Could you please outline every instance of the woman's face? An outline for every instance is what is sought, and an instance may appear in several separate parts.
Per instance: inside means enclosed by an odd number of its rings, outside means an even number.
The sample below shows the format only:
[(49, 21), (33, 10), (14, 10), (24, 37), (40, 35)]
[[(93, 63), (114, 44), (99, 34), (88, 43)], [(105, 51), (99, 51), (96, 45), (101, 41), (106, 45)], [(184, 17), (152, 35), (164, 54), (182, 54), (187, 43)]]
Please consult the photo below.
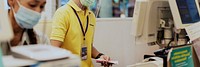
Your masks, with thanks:
[(46, 3), (46, 0), (8, 0), (8, 3), (11, 8), (13, 8), (15, 12), (17, 12), (19, 8), (19, 6), (18, 2), (23, 6), (30, 9), (40, 13), (43, 11)]

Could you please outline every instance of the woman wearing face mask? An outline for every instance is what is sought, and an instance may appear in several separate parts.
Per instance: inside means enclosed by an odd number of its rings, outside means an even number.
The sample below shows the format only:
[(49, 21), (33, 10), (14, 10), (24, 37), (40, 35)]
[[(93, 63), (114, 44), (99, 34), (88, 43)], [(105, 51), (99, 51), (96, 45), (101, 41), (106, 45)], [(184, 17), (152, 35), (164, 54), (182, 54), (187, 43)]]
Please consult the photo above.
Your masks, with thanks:
[(92, 60), (92, 58), (97, 59), (102, 59), (106, 61), (102, 63), (103, 66), (108, 67), (112, 64), (107, 63), (110, 59), (110, 57), (104, 54), (99, 52), (93, 45), (94, 30), (96, 25), (95, 26), (96, 22), (95, 16), (92, 11), (89, 10), (89, 6), (93, 4), (95, 0), (70, 0), (67, 4), (58, 9), (54, 15), (52, 27), (51, 40), (51, 44), (54, 46), (62, 48), (69, 50), (74, 54), (76, 54), (81, 57), (82, 61), (81, 63), (81, 67), (93, 67)]
[[(9, 40), (11, 41), (4, 42), (0, 42), (2, 49), (3, 55), (9, 55), (11, 51), (10, 52), (10, 47), (24, 45), (34, 44), (38, 44), (42, 42), (48, 44), (48, 42), (49, 40), (40, 34), (39, 34), (33, 30), (33, 28), (38, 22), (41, 17), (41, 13), (43, 10), (46, 3), (46, 0), (7, 0), (10, 7), (10, 9), (8, 11), (9, 18), (13, 29), (14, 35), (13, 39)], [(41, 40), (44, 39), (46, 40)], [(45, 38), (42, 38), (43, 37)]]

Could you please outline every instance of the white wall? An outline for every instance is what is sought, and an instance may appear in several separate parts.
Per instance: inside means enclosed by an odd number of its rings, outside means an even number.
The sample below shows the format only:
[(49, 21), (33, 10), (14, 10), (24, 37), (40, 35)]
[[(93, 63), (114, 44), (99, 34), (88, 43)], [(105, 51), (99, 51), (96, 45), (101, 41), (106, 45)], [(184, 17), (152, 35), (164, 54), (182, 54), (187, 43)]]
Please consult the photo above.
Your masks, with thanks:
[[(130, 29), (133, 28), (132, 25), (134, 26), (134, 23), (132, 23), (132, 18), (127, 19), (121, 18), (123, 19), (116, 18), (114, 19), (99, 19), (98, 18), (96, 26), (97, 25), (95, 34), (94, 45), (99, 51), (108, 55), (114, 60), (118, 60), (119, 61), (119, 65), (115, 65), (112, 67), (126, 67), (128, 65), (133, 64), (139, 62), (143, 59), (143, 55), (146, 54), (152, 54), (154, 50), (158, 49), (158, 46), (148, 46), (145, 44), (135, 44), (135, 39), (133, 35), (134, 35), (134, 29)], [(95, 67), (100, 67), (100, 64), (95, 63), (95, 61), (94, 60)]]

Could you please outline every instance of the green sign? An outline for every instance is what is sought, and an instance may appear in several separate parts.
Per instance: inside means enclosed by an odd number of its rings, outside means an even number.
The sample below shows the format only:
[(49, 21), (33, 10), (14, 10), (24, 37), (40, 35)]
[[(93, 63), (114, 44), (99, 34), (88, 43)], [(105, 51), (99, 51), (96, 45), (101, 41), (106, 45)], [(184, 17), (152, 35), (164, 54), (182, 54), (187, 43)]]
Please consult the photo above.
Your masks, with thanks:
[(170, 57), (170, 59), (171, 67), (194, 67), (193, 58), (192, 57), (192, 53), (191, 46), (186, 46), (184, 47), (176, 48), (172, 50)]

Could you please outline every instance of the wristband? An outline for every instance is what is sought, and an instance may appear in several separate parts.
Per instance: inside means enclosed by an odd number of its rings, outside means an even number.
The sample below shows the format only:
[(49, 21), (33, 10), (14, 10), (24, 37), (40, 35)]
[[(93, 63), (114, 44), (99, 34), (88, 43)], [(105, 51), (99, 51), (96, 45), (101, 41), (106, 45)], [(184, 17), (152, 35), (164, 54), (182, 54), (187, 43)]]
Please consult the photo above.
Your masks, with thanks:
[(101, 56), (105, 54), (101, 53), (99, 53), (96, 57), (95, 59), (97, 59), (101, 57)]

